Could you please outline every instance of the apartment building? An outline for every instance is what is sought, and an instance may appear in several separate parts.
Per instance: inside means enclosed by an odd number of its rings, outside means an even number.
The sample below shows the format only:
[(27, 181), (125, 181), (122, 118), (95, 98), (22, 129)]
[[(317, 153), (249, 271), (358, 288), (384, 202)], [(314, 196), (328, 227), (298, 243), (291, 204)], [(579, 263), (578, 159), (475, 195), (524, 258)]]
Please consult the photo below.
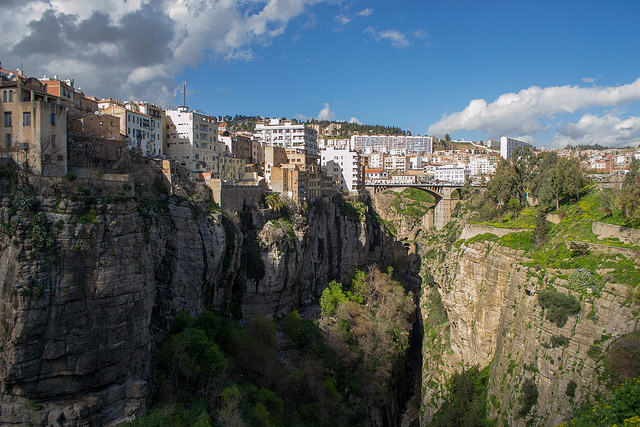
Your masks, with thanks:
[(244, 161), (233, 157), (225, 145), (217, 141), (218, 127), (215, 118), (193, 111), (187, 107), (181, 106), (176, 109), (166, 110), (163, 127), (165, 132), (164, 139), (164, 154), (169, 158), (177, 161), (197, 177), (202, 172), (210, 172), (213, 178), (218, 178), (232, 180), (238, 180), (244, 173)]
[(437, 167), (434, 172), (434, 179), (438, 181), (451, 183), (462, 184), (465, 182), (467, 176), (470, 176), (470, 171), (467, 167), (460, 165), (446, 165)]
[(321, 165), (328, 176), (332, 177), (336, 184), (337, 189), (341, 191), (348, 191), (352, 193), (357, 193), (361, 191), (363, 185), (362, 160), (358, 153), (347, 149), (326, 148), (320, 152), (321, 158)]
[[(148, 103), (146, 107), (140, 109), (140, 105), (145, 105), (145, 104), (133, 102), (121, 103), (117, 101), (109, 99), (105, 99), (98, 102), (99, 109), (102, 113), (118, 117), (120, 121), (120, 130), (126, 141), (129, 149), (138, 149), (142, 155), (148, 157), (161, 157), (163, 154), (163, 145), (161, 129), (162, 123), (162, 115), (160, 107), (151, 107)], [(153, 113), (154, 115), (146, 114)]]
[(384, 157), (384, 168), (388, 171), (406, 172), (409, 168), (410, 164), (408, 157), (404, 155), (389, 155)]
[(254, 136), (267, 146), (304, 149), (309, 154), (318, 154), (318, 131), (309, 126), (288, 120), (277, 119), (269, 119), (256, 125)]
[(366, 154), (370, 154), (375, 152), (390, 153), (392, 150), (399, 149), (405, 150), (405, 153), (413, 153), (418, 154), (425, 153), (429, 154), (432, 153), (433, 143), (433, 138), (430, 136), (414, 136), (392, 135), (353, 135), (351, 138), (351, 149)]
[(21, 72), (12, 72), (0, 69), (0, 109), (2, 141), (0, 145), (0, 157), (9, 158), (22, 165), (27, 165), (33, 173), (45, 175), (63, 175), (67, 173), (67, 108), (58, 96), (48, 94), (46, 85), (35, 78), (25, 78)]
[(500, 141), (500, 156), (504, 159), (511, 159), (515, 153), (517, 149), (526, 147), (531, 145), (526, 142), (521, 140), (519, 140), (503, 136)]

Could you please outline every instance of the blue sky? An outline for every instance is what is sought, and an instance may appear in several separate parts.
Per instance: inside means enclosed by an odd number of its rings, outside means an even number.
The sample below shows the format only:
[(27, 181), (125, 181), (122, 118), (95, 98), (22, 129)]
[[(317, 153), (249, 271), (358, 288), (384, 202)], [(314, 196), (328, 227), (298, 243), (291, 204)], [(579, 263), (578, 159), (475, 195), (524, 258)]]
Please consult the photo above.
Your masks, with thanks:
[(181, 103), (180, 85), (187, 80), (189, 106), (213, 115), (242, 114), (270, 117), (325, 118), (397, 126), (421, 134), (483, 140), (507, 135), (524, 138), (539, 146), (593, 143), (615, 146), (640, 143), (640, 1), (634, 0), (592, 1), (475, 1), (241, 0), (117, 1), (89, 2), (77, 0), (43, 1), (3, 0), (0, 4), (5, 11), (0, 23), (11, 35), (0, 49), (0, 58), (5, 69), (23, 66), (28, 75), (54, 74), (73, 78), (89, 96), (144, 99), (171, 106)]

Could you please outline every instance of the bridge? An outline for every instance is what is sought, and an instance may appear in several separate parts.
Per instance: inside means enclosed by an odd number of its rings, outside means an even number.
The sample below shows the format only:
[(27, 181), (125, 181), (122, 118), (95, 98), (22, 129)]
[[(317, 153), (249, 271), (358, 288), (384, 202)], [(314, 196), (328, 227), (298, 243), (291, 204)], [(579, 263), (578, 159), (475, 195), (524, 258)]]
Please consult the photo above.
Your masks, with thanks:
[(416, 188), (426, 192), (435, 197), (435, 203), (433, 225), (438, 230), (442, 229), (451, 220), (451, 212), (457, 201), (451, 197), (453, 193), (461, 189), (464, 185), (460, 184), (443, 183), (441, 184), (432, 183), (418, 184), (396, 184), (368, 182), (365, 187), (369, 192), (372, 195), (388, 190), (399, 191), (408, 188)]

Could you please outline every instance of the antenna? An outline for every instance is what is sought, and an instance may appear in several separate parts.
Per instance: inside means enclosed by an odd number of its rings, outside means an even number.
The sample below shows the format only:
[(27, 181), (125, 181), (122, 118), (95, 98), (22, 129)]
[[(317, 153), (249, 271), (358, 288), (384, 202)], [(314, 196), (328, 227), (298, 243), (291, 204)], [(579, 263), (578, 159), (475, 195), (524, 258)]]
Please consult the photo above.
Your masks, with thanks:
[(184, 80), (183, 83), (183, 106), (186, 106), (186, 80)]

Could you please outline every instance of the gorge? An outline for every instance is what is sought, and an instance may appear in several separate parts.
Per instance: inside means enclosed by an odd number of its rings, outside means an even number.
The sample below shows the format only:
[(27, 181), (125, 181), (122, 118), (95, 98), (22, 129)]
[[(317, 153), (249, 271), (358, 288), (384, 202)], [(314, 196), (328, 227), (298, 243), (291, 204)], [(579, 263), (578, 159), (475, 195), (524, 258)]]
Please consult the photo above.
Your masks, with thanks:
[[(411, 301), (419, 319), (413, 326), (412, 350), (422, 368), (412, 369), (411, 362), (395, 365), (393, 378), (383, 376), (388, 393), (377, 408), (368, 408), (360, 423), (370, 425), (427, 425), (438, 420), (438, 410), (447, 400), (450, 378), (473, 367), (488, 368), (487, 417), (500, 423), (554, 425), (569, 419), (575, 408), (605, 392), (612, 348), (637, 331), (638, 301), (632, 284), (637, 270), (637, 247), (613, 249), (631, 272), (631, 281), (613, 265), (600, 265), (603, 281), (591, 292), (573, 287), (571, 267), (536, 265), (527, 250), (505, 237), (485, 234), (459, 241), (464, 221), (457, 217), (441, 231), (428, 231), (424, 222), (430, 205), (412, 193), (382, 193), (365, 202), (336, 198), (331, 202), (316, 201), (303, 208), (288, 206), (287, 214), (260, 207), (246, 207), (234, 217), (224, 216), (193, 189), (168, 188), (159, 175), (139, 172), (131, 189), (124, 186), (116, 191), (102, 191), (100, 182), (70, 182), (64, 178), (54, 182), (33, 183), (33, 190), (20, 187), (8, 171), (2, 176), (2, 232), (0, 238), (1, 319), (4, 331), (0, 338), (1, 371), (0, 422), (4, 425), (117, 425), (148, 412), (157, 388), (155, 354), (172, 331), (181, 312), (193, 318), (208, 310), (245, 324), (259, 318), (287, 319), (292, 310), (304, 312), (315, 306), (332, 279), (345, 284), (345, 293), (357, 267), (363, 270), (374, 265), (403, 282), (404, 292), (389, 286), (388, 291)], [(549, 321), (550, 308), (541, 306), (540, 294), (552, 286), (559, 294), (574, 295), (581, 308), (563, 321)], [(352, 318), (344, 354), (360, 345), (366, 334), (355, 329), (376, 324), (360, 321), (365, 315), (354, 305), (334, 315)], [(283, 349), (276, 355), (280, 367), (296, 364)], [(319, 373), (325, 388), (338, 375), (327, 370)], [(336, 401), (360, 392), (338, 388)], [(405, 371), (420, 376), (414, 389)], [(408, 360), (411, 352), (403, 345), (397, 353)]]

